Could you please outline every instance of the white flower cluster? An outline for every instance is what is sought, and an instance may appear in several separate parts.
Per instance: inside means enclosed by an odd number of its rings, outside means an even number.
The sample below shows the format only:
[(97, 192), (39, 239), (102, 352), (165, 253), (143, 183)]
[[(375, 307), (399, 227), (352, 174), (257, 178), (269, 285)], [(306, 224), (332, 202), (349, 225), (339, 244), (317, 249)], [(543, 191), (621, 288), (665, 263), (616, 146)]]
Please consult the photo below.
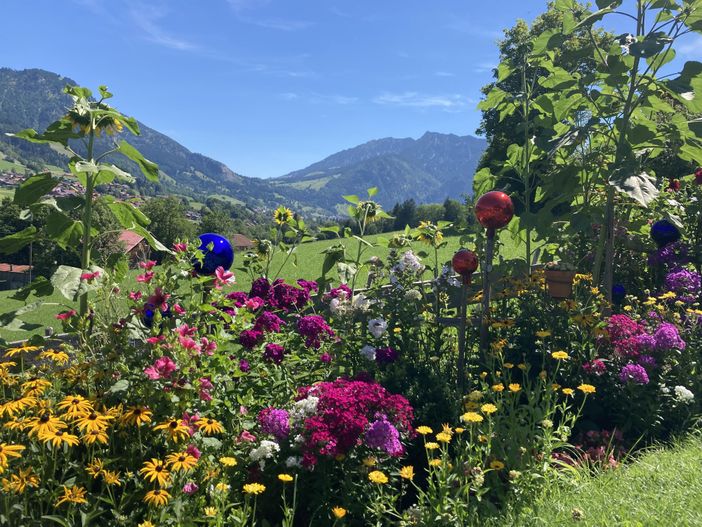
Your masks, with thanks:
[(371, 319), (368, 324), (368, 328), (371, 334), (377, 339), (384, 335), (387, 330), (387, 323), (384, 319), (379, 318), (375, 319)]
[(309, 394), (305, 399), (299, 400), (294, 403), (290, 412), (290, 416), (293, 422), (301, 422), (308, 417), (316, 414), (319, 398)]
[(419, 258), (410, 250), (404, 253), (396, 265), (392, 269), (393, 272), (411, 272), (417, 274), (424, 270), (424, 266)]
[(365, 358), (370, 361), (374, 361), (376, 357), (376, 348), (370, 345), (365, 345), (360, 351), (361, 355)]
[(674, 387), (675, 398), (680, 401), (686, 403), (691, 403), (694, 399), (694, 394), (688, 389), (683, 386), (678, 385)]
[(340, 317), (351, 315), (357, 312), (360, 313), (364, 313), (368, 311), (371, 305), (371, 301), (367, 297), (362, 294), (355, 295), (351, 301), (345, 294), (340, 294), (337, 298), (333, 298), (330, 302), (330, 310), (333, 315)]
[(262, 440), (259, 446), (251, 451), (249, 456), (251, 460), (255, 462), (257, 461), (261, 462), (261, 466), (263, 469), (264, 460), (272, 458), (274, 455), (280, 451), (280, 447), (278, 443), (273, 441), (267, 440)]

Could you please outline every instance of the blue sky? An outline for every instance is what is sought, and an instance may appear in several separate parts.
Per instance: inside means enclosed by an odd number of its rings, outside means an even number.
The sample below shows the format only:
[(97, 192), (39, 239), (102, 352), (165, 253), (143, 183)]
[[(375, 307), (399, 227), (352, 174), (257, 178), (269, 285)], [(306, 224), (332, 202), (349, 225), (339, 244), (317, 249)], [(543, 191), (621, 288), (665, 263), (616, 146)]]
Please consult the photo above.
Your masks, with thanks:
[(498, 57), (495, 40), (520, 17), (530, 21), (545, 9), (546, 0), (264, 0), (5, 0), (2, 7), (5, 21), (0, 37), (4, 57), (1, 65), (19, 69), (38, 67), (59, 73), (93, 89), (106, 83), (116, 95), (114, 105), (193, 150), (218, 159), (245, 176), (275, 177), (303, 167), (341, 149), (382, 137), (418, 137), (426, 131), (474, 135), (480, 116), (476, 109), (481, 87), (489, 81)]

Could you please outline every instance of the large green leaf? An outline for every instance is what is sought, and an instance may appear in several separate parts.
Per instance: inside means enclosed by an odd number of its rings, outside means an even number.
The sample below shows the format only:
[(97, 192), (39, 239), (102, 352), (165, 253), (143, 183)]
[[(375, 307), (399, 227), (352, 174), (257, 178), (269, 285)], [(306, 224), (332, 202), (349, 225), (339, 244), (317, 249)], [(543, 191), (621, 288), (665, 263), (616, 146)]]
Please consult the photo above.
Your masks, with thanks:
[(658, 196), (659, 192), (655, 184), (655, 179), (645, 172), (629, 172), (629, 168), (622, 168), (614, 173), (610, 179), (610, 183), (619, 191), (631, 197), (642, 205), (647, 206)]
[(21, 231), (4, 237), (0, 239), (0, 254), (11, 254), (16, 252), (35, 240), (37, 231), (36, 227), (30, 226)]
[(19, 289), (10, 297), (11, 299), (24, 301), (32, 294), (38, 297), (48, 296), (53, 293), (54, 289), (49, 280), (42, 276), (39, 276), (30, 283)]
[(84, 232), (84, 227), (82, 222), (74, 220), (68, 216), (56, 210), (52, 210), (47, 218), (45, 226), (43, 230), (44, 235), (56, 242), (61, 247), (65, 249), (70, 247), (75, 248), (79, 246)]
[(126, 229), (132, 229), (135, 227), (140, 226), (144, 227), (150, 224), (150, 220), (142, 212), (131, 204), (126, 202), (118, 201), (116, 202), (108, 202), (108, 206), (117, 219), (121, 226)]
[(14, 195), (14, 203), (22, 207), (25, 207), (36, 202), (42, 197), (51, 191), (59, 184), (60, 179), (52, 177), (50, 173), (41, 173), (29, 177), (22, 182), (17, 188)]
[(119, 153), (120, 152), (131, 160), (138, 164), (143, 173), (148, 180), (153, 182), (157, 182), (159, 178), (159, 174), (158, 165), (155, 163), (146, 159), (138, 150), (124, 140), (121, 140), (118, 146)]

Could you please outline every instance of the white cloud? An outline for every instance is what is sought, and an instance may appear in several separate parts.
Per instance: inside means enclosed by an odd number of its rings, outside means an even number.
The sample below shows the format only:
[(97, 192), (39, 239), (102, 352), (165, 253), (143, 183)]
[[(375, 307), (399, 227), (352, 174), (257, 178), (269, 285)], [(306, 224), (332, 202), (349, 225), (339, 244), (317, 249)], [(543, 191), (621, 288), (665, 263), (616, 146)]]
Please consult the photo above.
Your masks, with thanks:
[(287, 92), (280, 94), (281, 98), (287, 101), (299, 101), (311, 104), (323, 104), (346, 105), (352, 104), (359, 101), (358, 97), (348, 96), (340, 94), (323, 94), (315, 93), (301, 94), (293, 92)]
[(458, 94), (437, 95), (421, 94), (417, 92), (390, 93), (386, 92), (374, 98), (372, 102), (382, 105), (389, 105), (420, 108), (435, 108), (442, 109), (446, 111), (456, 111), (466, 107), (472, 102), (469, 98)]
[(433, 74), (436, 76), (441, 77), (453, 77), (457, 76), (455, 74), (451, 72), (441, 71), (437, 71)]
[(173, 49), (187, 51), (198, 49), (199, 46), (185, 39), (175, 35), (170, 34), (157, 23), (169, 13), (166, 9), (152, 4), (147, 5), (140, 3), (136, 3), (131, 5), (129, 12), (131, 18), (134, 23), (143, 33), (145, 39), (156, 44)]
[(268, 29), (271, 29), (283, 31), (296, 31), (305, 29), (312, 26), (314, 24), (310, 21), (275, 18), (257, 18), (238, 16), (239, 20), (245, 23)]

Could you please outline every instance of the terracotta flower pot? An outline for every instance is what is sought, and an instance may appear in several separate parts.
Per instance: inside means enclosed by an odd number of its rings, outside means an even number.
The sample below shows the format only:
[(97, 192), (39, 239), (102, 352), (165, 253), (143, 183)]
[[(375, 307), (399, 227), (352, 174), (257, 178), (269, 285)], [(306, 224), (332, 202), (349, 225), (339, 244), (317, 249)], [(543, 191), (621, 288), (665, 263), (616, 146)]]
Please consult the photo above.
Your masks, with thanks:
[(566, 298), (571, 297), (574, 278), (576, 273), (574, 271), (552, 270), (546, 270), (545, 274), (549, 295), (554, 298)]

